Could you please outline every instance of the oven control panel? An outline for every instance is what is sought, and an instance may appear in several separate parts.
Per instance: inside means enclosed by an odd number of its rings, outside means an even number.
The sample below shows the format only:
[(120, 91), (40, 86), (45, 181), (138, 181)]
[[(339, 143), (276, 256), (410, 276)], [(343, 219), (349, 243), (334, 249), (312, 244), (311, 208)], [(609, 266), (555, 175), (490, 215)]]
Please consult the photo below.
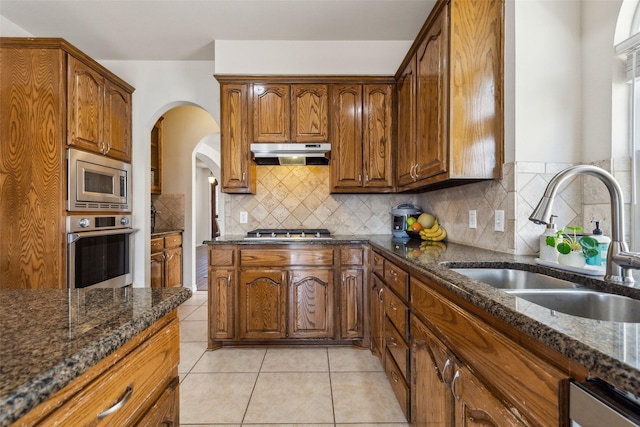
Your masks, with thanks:
[(83, 232), (113, 229), (122, 229), (131, 228), (131, 215), (72, 215), (67, 217), (66, 223), (67, 233)]

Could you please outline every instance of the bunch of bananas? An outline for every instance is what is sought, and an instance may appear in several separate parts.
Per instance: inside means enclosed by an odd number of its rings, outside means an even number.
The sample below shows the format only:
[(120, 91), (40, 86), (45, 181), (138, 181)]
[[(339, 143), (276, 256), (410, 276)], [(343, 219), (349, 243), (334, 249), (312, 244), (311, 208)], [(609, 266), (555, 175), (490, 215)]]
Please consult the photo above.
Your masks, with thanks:
[(447, 234), (445, 230), (441, 227), (436, 219), (432, 227), (427, 229), (423, 229), (418, 232), (422, 240), (429, 241), (433, 241), (437, 242), (445, 240)]

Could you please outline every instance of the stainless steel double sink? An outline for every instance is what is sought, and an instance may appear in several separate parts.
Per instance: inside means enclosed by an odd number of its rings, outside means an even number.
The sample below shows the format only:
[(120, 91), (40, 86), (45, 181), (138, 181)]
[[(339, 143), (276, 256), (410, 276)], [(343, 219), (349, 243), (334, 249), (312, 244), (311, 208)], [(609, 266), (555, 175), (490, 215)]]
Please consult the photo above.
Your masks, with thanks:
[(619, 322), (640, 323), (640, 301), (629, 297), (606, 293), (582, 287), (569, 281), (533, 272), (504, 268), (452, 268), (451, 270), (475, 280), (488, 284), (502, 290), (507, 293), (552, 310), (570, 315), (597, 320)]

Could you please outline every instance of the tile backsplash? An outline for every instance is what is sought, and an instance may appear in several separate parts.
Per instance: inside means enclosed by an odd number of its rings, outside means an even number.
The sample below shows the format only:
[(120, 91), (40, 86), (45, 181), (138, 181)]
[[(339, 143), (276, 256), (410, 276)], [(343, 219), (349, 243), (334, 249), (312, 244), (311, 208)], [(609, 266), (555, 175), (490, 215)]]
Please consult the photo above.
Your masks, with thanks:
[[(347, 194), (329, 194), (329, 166), (258, 166), (257, 171), (257, 195), (235, 195), (225, 194), (225, 235), (238, 235), (257, 228), (327, 228), (334, 234), (348, 235), (363, 234), (391, 234), (391, 208), (399, 203), (412, 202), (416, 195), (390, 194), (369, 195)], [(239, 214), (242, 210), (248, 212), (248, 224), (239, 224)]]
[[(436, 215), (448, 234), (449, 241), (512, 254), (536, 254), (539, 249), (539, 237), (544, 231), (544, 226), (533, 224), (528, 218), (542, 196), (549, 181), (556, 173), (571, 165), (563, 163), (519, 162), (503, 165), (503, 179), (482, 182), (417, 194), (329, 194), (329, 168), (325, 166), (291, 167), (283, 166), (261, 166), (257, 168), (257, 195), (225, 195), (225, 235), (243, 234), (255, 228), (327, 228), (334, 234), (348, 235), (367, 234), (391, 234), (391, 207), (401, 203), (413, 203)], [(582, 175), (574, 178), (561, 188), (554, 203), (554, 214), (559, 228), (569, 225), (582, 227), (589, 232), (594, 228), (590, 221), (598, 218), (605, 235), (610, 235), (610, 208), (608, 192), (602, 183), (595, 178)], [(613, 173), (623, 189), (625, 200), (630, 201), (631, 169), (629, 158), (594, 163)], [(503, 210), (505, 214), (505, 232), (494, 232), (495, 210)], [(477, 210), (477, 229), (468, 228), (468, 210)], [(248, 211), (249, 219), (248, 224), (239, 224), (239, 211)], [(629, 218), (630, 204), (625, 205), (625, 217)], [(629, 220), (625, 227), (628, 233)]]
[(161, 194), (159, 195), (152, 195), (151, 200), (157, 211), (154, 231), (158, 232), (172, 230), (184, 230), (185, 226), (185, 198), (184, 194)]

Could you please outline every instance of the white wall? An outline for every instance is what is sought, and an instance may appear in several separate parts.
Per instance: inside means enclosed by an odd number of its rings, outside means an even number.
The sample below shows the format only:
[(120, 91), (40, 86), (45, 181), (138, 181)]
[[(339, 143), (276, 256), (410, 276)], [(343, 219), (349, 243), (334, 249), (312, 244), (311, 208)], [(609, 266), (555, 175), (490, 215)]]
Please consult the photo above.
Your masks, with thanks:
[(537, 162), (552, 160), (558, 162), (579, 162), (581, 155), (582, 124), (581, 115), (582, 106), (580, 49), (581, 23), (580, 1), (513, 1), (515, 9), (514, 17), (515, 60), (515, 160)]
[(195, 222), (194, 242), (196, 247), (202, 244), (203, 240), (209, 240), (211, 236), (210, 216), (211, 212), (210, 198), (211, 188), (208, 179), (210, 173), (209, 169), (197, 167), (195, 175), (194, 198), (194, 212)]
[(394, 75), (413, 41), (255, 41), (239, 41), (219, 40), (215, 42), (216, 66), (216, 74), (269, 74), (360, 75)]
[[(149, 286), (150, 227), (148, 208), (150, 204), (150, 176), (147, 172), (150, 168), (150, 132), (157, 119), (171, 108), (182, 105), (196, 105), (204, 109), (217, 121), (219, 120), (219, 86), (213, 77), (214, 62), (205, 61), (99, 61), (106, 67), (136, 88), (133, 97), (133, 160), (134, 166), (133, 177), (134, 187), (133, 194), (134, 200), (133, 204), (134, 226), (140, 229), (135, 241), (134, 287)], [(194, 265), (192, 256), (193, 240), (191, 229), (186, 229), (184, 237), (184, 275), (185, 283), (193, 283)], [(193, 170), (188, 166), (185, 173), (190, 177)], [(192, 199), (190, 195), (185, 194), (185, 204)], [(163, 184), (173, 185), (164, 180)], [(188, 221), (185, 215), (185, 228)]]

